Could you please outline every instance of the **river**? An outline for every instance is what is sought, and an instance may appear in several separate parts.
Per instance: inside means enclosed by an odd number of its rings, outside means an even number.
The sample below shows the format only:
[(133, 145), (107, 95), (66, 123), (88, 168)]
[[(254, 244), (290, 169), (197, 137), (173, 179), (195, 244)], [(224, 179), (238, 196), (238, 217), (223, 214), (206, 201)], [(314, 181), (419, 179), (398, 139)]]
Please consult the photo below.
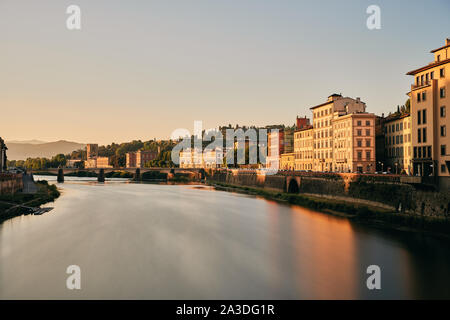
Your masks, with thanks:
[[(21, 216), (6, 221), (0, 225), (0, 299), (315, 299), (375, 299), (450, 298), (450, 241), (418, 233), (382, 229), (356, 224), (345, 219), (324, 214), (300, 207), (286, 205), (251, 196), (215, 190), (207, 186), (142, 184), (117, 179), (98, 184), (94, 179), (66, 178), (66, 182), (58, 185), (62, 194), (55, 202), (46, 205), (55, 209), (41, 216)], [(81, 271), (81, 290), (66, 289), (67, 269), (68, 265), (78, 265)], [(366, 285), (367, 269), (371, 265), (379, 265), (381, 272), (381, 290), (369, 290)], [(56, 177), (44, 177), (52, 181)]]

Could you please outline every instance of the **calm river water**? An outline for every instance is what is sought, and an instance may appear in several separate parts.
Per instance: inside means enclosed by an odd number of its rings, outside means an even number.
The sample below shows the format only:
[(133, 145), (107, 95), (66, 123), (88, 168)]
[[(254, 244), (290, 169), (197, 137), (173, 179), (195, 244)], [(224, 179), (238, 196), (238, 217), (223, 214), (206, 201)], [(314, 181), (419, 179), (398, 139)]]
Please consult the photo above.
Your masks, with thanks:
[[(450, 298), (450, 242), (416, 233), (383, 230), (351, 223), (347, 220), (323, 214), (299, 207), (285, 205), (249, 196), (219, 191), (203, 186), (140, 184), (117, 180), (99, 184), (94, 179), (66, 178), (66, 183), (57, 185), (63, 190), (61, 197), (49, 205), (55, 209), (41, 216), (23, 216), (6, 221), (0, 225), (0, 298), (81, 299), (269, 299)], [(381, 268), (381, 290), (371, 291), (366, 288), (366, 267), (374, 264)], [(66, 285), (66, 267), (77, 264), (81, 269), (81, 290), (67, 290)]]

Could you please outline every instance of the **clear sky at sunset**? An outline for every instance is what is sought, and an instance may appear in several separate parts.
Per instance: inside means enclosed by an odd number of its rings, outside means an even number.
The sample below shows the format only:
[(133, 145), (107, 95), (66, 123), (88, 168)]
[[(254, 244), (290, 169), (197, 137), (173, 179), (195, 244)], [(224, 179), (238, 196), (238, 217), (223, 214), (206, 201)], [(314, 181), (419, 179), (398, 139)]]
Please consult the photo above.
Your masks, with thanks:
[[(244, 125), (293, 124), (296, 116), (312, 116), (309, 107), (321, 103), (332, 93), (361, 98), (368, 105), (368, 111), (378, 114), (394, 111), (399, 104), (403, 104), (413, 79), (404, 73), (431, 62), (433, 58), (429, 51), (444, 45), (445, 38), (450, 36), (450, 0), (414, 1), (306, 1), (222, 0), (120, 1), (42, 0), (38, 1), (0, 0), (0, 135), (7, 140), (66, 140), (104, 143), (129, 141), (135, 139), (167, 138), (177, 128), (193, 129), (193, 120), (202, 120), (205, 128), (231, 123)], [(66, 27), (66, 8), (73, 3), (81, 7), (82, 30), (70, 32)], [(366, 9), (371, 3), (381, 7), (381, 30), (369, 30), (366, 26)]]

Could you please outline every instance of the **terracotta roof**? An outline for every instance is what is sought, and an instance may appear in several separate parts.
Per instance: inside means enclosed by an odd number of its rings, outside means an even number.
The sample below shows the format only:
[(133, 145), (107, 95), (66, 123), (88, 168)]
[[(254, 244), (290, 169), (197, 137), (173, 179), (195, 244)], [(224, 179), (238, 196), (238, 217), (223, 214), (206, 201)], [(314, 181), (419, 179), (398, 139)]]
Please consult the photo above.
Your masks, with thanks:
[(441, 47), (430, 51), (432, 53), (434, 53), (440, 50), (444, 49), (448, 47), (450, 47), (450, 43), (448, 44), (447, 44)]
[(408, 75), (414, 75), (418, 73), (429, 69), (440, 65), (445, 64), (450, 62), (450, 59), (447, 59), (442, 61), (436, 62), (434, 62), (422, 67), (411, 71), (405, 74)]
[(409, 114), (411, 113), (402, 113), (404, 114), (396, 115), (394, 114), (389, 116), (385, 118), (385, 122), (389, 122), (405, 118), (411, 115)]

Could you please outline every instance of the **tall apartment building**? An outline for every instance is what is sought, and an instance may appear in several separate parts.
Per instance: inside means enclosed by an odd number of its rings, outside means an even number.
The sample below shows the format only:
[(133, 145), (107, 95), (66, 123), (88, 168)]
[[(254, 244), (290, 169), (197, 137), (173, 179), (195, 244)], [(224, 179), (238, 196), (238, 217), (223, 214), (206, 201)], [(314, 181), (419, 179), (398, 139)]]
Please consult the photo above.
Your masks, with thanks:
[(386, 159), (384, 169), (390, 172), (400, 174), (412, 174), (412, 140), (411, 117), (409, 113), (397, 114), (386, 118), (384, 122), (385, 146), (385, 153)]
[(340, 172), (374, 173), (376, 169), (375, 128), (375, 115), (371, 113), (361, 112), (337, 115), (332, 119), (333, 141), (333, 151), (332, 157), (333, 171)]
[[(358, 98), (354, 99), (347, 97), (343, 97), (339, 94), (334, 94), (329, 96), (327, 102), (311, 107), (313, 114), (313, 147), (314, 151), (313, 164), (313, 171), (337, 171), (336, 167), (333, 163), (334, 154), (333, 131), (333, 121), (343, 116), (358, 113), (365, 113), (366, 105)], [(362, 150), (351, 150), (352, 155), (356, 152), (356, 156), (360, 155), (357, 152), (365, 152)], [(357, 146), (349, 142), (346, 148)], [(373, 128), (367, 128), (372, 135), (374, 135)], [(349, 131), (351, 135), (360, 131)], [(362, 163), (363, 171), (368, 171), (364, 167), (364, 163)], [(353, 130), (360, 130), (354, 128), (357, 126), (352, 124)], [(356, 171), (353, 167), (348, 170)], [(374, 166), (371, 171), (375, 170)], [(351, 137), (347, 137), (352, 141)], [(373, 146), (376, 144), (373, 141)]]
[(294, 134), (294, 156), (295, 154), (294, 166), (295, 170), (304, 171), (309, 171), (313, 169), (313, 129), (312, 125), (309, 125), (309, 120), (307, 125), (303, 126), (297, 130)]
[(446, 39), (444, 46), (431, 51), (434, 55), (434, 61), (424, 66), (406, 73), (415, 77), (409, 93), (411, 104), (411, 117), (413, 157), (412, 161), (413, 167), (413, 174), (421, 176), (433, 176), (438, 181), (440, 186), (447, 189), (450, 188), (450, 138), (446, 132), (447, 126), (450, 126), (450, 121), (445, 108), (450, 107), (450, 96), (448, 91), (450, 90), (450, 39)]

